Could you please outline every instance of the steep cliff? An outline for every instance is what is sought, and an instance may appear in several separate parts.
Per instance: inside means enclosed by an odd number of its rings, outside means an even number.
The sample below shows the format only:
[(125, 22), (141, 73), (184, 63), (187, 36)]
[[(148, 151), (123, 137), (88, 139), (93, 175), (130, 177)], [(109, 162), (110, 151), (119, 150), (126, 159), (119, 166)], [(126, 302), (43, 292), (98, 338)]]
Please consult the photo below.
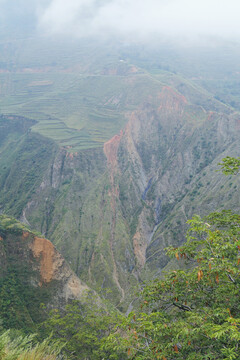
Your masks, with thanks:
[[(147, 277), (161, 272), (169, 263), (163, 249), (170, 244), (178, 244), (184, 241), (185, 222), (194, 212), (203, 214), (224, 207), (238, 209), (237, 189), (240, 185), (238, 179), (226, 179), (216, 171), (218, 162), (226, 155), (239, 155), (240, 116), (230, 108), (216, 100), (204, 90), (182, 79), (179, 87), (179, 77), (172, 75), (159, 77), (145, 76), (144, 85), (137, 76), (130, 76), (124, 81), (132, 85), (125, 88), (124, 112), (125, 124), (120, 132), (106, 142), (103, 147), (85, 149), (77, 151), (58, 145), (52, 141), (35, 133), (28, 132), (8, 141), (8, 146), (1, 145), (0, 167), (4, 170), (0, 178), (2, 189), (0, 204), (3, 211), (21, 218), (49, 238), (63, 255), (77, 274), (89, 285), (104, 295), (107, 288), (112, 290), (107, 296), (120, 307), (125, 305), (131, 297), (134, 287)], [(41, 253), (42, 247), (39, 243), (35, 254)], [(47, 269), (50, 263), (46, 260), (42, 266)], [(19, 151), (8, 151), (12, 146)]]

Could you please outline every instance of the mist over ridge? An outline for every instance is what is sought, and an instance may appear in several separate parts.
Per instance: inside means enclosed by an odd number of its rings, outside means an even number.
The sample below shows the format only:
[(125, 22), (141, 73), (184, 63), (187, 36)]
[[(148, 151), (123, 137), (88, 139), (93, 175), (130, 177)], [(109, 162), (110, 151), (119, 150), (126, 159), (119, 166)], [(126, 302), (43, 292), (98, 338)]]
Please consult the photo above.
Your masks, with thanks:
[(118, 34), (117, 33), (134, 35), (139, 38), (161, 34), (174, 36), (179, 35), (204, 35), (235, 36), (240, 34), (240, 28), (238, 18), (240, 10), (239, 2), (232, 0), (228, 1), (206, 0), (199, 2), (187, 0), (175, 0), (165, 1), (149, 0), (148, 2), (141, 0), (137, 1), (115, 0), (102, 1), (90, 0), (71, 0), (67, 2), (60, 0), (53, 0), (44, 5), (39, 16), (39, 26), (48, 31), (55, 33), (67, 33), (78, 36), (83, 36), (102, 33), (109, 34)]
[(148, 2), (141, 0), (71, 0), (67, 1), (59, 0), (21, 0), (10, 4), (7, 0), (0, 0), (0, 27), (12, 27), (17, 26), (20, 30), (25, 27), (30, 32), (35, 31), (39, 34), (67, 36), (79, 38), (88, 37), (107, 38), (116, 36), (146, 42), (159, 36), (191, 38), (211, 36), (230, 38), (237, 40), (240, 34), (240, 26), (239, 22), (240, 4), (235, 0), (212, 0), (208, 1), (172, 0), (149, 0)]

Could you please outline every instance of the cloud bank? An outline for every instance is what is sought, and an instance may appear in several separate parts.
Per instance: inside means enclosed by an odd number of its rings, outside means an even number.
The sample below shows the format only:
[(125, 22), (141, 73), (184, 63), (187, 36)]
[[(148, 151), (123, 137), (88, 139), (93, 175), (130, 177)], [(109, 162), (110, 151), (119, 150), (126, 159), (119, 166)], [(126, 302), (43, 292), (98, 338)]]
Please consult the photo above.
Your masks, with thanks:
[(239, 19), (240, 9), (240, 0), (126, 0), (46, 0), (44, 1), (38, 1), (38, 10), (39, 28), (44, 30), (48, 33), (73, 35), (80, 36), (115, 34), (131, 34), (136, 37), (153, 36), (156, 34), (173, 35), (215, 35), (229, 37), (240, 37), (240, 23)]

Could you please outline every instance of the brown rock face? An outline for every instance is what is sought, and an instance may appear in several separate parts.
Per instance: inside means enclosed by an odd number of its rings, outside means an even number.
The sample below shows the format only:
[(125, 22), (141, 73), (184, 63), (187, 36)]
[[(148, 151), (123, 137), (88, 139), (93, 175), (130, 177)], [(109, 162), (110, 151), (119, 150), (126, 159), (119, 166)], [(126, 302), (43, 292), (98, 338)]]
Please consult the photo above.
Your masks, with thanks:
[(50, 241), (42, 238), (34, 237), (34, 241), (32, 246), (32, 250), (34, 255), (34, 257), (39, 258), (40, 262), (40, 266), (41, 282), (48, 283), (53, 279), (54, 273), (54, 272), (58, 270), (59, 264), (55, 261), (54, 260), (55, 255), (57, 255), (53, 245)]
[(38, 286), (42, 286), (47, 284), (51, 285), (51, 282), (57, 281), (57, 291), (55, 294), (55, 301), (58, 301), (58, 298), (61, 298), (65, 303), (70, 299), (80, 300), (84, 297), (86, 292), (90, 290), (74, 273), (61, 255), (49, 240), (35, 236), (30, 243), (29, 246), (35, 259), (37, 260), (41, 279)]
[(108, 162), (108, 164), (112, 164), (110, 165), (115, 166), (117, 165), (117, 155), (118, 149), (122, 135), (122, 131), (120, 134), (121, 135), (115, 135), (114, 137), (104, 144), (104, 152), (107, 158)]
[[(41, 238), (28, 231), (16, 232), (8, 231), (1, 239), (2, 251), (0, 248), (0, 262), (2, 265), (2, 270), (7, 269), (8, 265), (17, 267), (19, 274), (19, 278), (22, 278), (25, 283), (36, 288), (37, 287), (44, 288), (44, 292), (49, 292), (47, 304), (45, 305), (57, 307), (66, 303), (71, 299), (78, 300), (82, 300), (90, 289), (77, 277), (65, 260), (50, 241), (44, 238)], [(27, 275), (21, 272), (26, 271)]]

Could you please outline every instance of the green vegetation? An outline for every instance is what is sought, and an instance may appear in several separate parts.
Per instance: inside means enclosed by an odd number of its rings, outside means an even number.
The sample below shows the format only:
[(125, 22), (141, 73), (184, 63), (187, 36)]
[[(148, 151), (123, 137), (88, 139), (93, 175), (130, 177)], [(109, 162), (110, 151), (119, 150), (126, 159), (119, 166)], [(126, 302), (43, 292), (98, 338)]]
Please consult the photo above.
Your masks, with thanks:
[[(0, 248), (1, 252), (0, 289), (0, 313), (1, 323), (4, 329), (14, 328), (15, 329), (20, 329), (25, 333), (31, 333), (36, 331), (36, 324), (43, 320), (45, 312), (41, 308), (41, 304), (47, 302), (50, 296), (51, 289), (32, 285), (31, 281), (36, 275), (33, 270), (29, 257), (30, 255), (25, 247), (22, 238), (23, 232), (30, 232), (29, 228), (25, 225), (20, 223), (13, 218), (5, 215), (0, 215)], [(32, 235), (41, 235), (37, 232), (31, 232)]]
[[(135, 359), (141, 360), (170, 359), (202, 360), (207, 359), (237, 359), (240, 339), (240, 307), (239, 298), (240, 276), (239, 268), (240, 264), (239, 250), (240, 246), (240, 216), (227, 210), (211, 213), (202, 219), (197, 215), (187, 222), (190, 226), (187, 235), (187, 242), (179, 247), (174, 246), (168, 247), (167, 254), (180, 263), (179, 267), (168, 271), (163, 278), (150, 282), (144, 287), (139, 299), (140, 305), (126, 317), (117, 311), (106, 306), (97, 299), (93, 301), (87, 298), (85, 303), (73, 302), (64, 308), (51, 311), (41, 326), (38, 336), (43, 339), (51, 334), (57, 342), (62, 355), (69, 359), (76, 359), (100, 360), (104, 358), (116, 360)], [(0, 311), (3, 328), (20, 329), (27, 333), (38, 330), (36, 325), (42, 320), (43, 313), (36, 316), (42, 302), (42, 292), (35, 293), (25, 280), (31, 276), (28, 269), (18, 265), (17, 258), (21, 252), (17, 241), (15, 240), (16, 251), (7, 260), (7, 266), (3, 266), (0, 287)], [(7, 244), (5, 240), (8, 236), (16, 237), (29, 229), (7, 215), (0, 215), (0, 232), (3, 249)], [(24, 359), (37, 358), (39, 351), (39, 359), (55, 359), (55, 350), (51, 350), (48, 340), (44, 340), (42, 344), (30, 345), (26, 351), (24, 338), (19, 338), (18, 344), (25, 352)], [(222, 160), (221, 167), (225, 174), (237, 174), (240, 166), (239, 159), (227, 157)], [(4, 333), (2, 342), (11, 349), (11, 343)], [(18, 356), (12, 359), (22, 359), (17, 346)]]
[(58, 356), (61, 351), (61, 347), (58, 343), (54, 343), (49, 339), (44, 340), (42, 343), (36, 343), (33, 336), (27, 336), (17, 335), (16, 337), (16, 332), (12, 331), (7, 331), (0, 335), (0, 356), (1, 360), (56, 360), (59, 358)]
[(30, 231), (28, 227), (24, 224), (21, 223), (14, 218), (6, 215), (0, 215), (0, 235), (2, 236), (7, 232), (18, 234), (22, 234), (22, 231)]
[[(226, 175), (233, 175), (238, 173), (240, 166), (240, 157), (236, 158), (230, 157), (228, 156), (222, 160), (222, 163), (220, 163), (222, 172)], [(232, 183), (231, 184), (232, 186)]]
[[(130, 76), (95, 74), (64, 73), (60, 72), (40, 73), (32, 71), (34, 73), (12, 73), (10, 78), (7, 74), (0, 74), (3, 96), (0, 100), (1, 112), (5, 114), (16, 114), (36, 120), (37, 124), (32, 127), (32, 131), (36, 132), (53, 140), (61, 146), (69, 149), (73, 152), (88, 148), (100, 147), (123, 129), (127, 121), (127, 113), (140, 105), (148, 94), (161, 88), (161, 82), (155, 82), (148, 74), (128, 74)], [(138, 89), (144, 89), (141, 93)], [(118, 66), (117, 62), (114, 66)]]
[[(181, 265), (167, 272), (164, 277), (156, 280), (145, 285), (139, 299), (140, 305), (126, 317), (114, 311), (109, 311), (98, 305), (93, 306), (90, 302), (83, 305), (75, 302), (69, 305), (62, 311), (55, 310), (50, 313), (50, 317), (44, 322), (42, 331), (46, 335), (52, 333), (54, 338), (66, 343), (63, 353), (76, 359), (80, 356), (84, 359), (136, 359), (140, 360), (171, 359), (201, 360), (206, 359), (238, 359), (238, 354), (240, 338), (240, 311), (239, 298), (240, 276), (240, 258), (239, 254), (240, 244), (239, 238), (240, 232), (240, 215), (234, 214), (229, 210), (225, 210), (218, 212), (214, 212), (202, 219), (197, 215), (187, 222), (191, 226), (188, 230), (186, 243), (178, 247), (170, 246), (166, 252)], [(229, 163), (234, 165), (234, 174), (239, 166), (238, 159), (229, 158), (223, 159), (222, 170), (227, 171)]]
[(134, 359), (187, 359), (238, 359), (238, 350), (240, 339), (240, 317), (239, 294), (240, 279), (239, 270), (240, 259), (239, 255), (240, 243), (239, 239), (240, 231), (240, 216), (227, 211), (212, 213), (202, 220), (198, 215), (189, 221), (190, 227), (188, 231), (186, 244), (178, 248), (170, 247), (167, 254), (189, 265), (190, 270), (174, 270), (167, 273), (163, 280), (156, 280), (145, 287), (142, 293), (142, 310), (131, 313), (121, 326), (124, 336), (118, 331), (109, 337), (109, 343), (107, 348), (116, 347), (128, 349), (129, 358)]
[[(238, 286), (238, 273), (235, 265), (231, 228), (237, 230), (238, 218), (228, 212), (220, 211), (224, 208), (239, 209), (239, 199), (236, 195), (240, 181), (233, 177), (228, 180), (222, 179), (216, 169), (221, 157), (239, 152), (239, 116), (232, 108), (239, 109), (239, 47), (231, 45), (237, 51), (232, 60), (218, 49), (215, 55), (205, 49), (198, 50), (194, 56), (185, 46), (184, 51), (165, 45), (158, 51), (125, 45), (78, 43), (64, 44), (25, 38), (6, 45), (2, 39), (0, 57), (0, 107), (3, 114), (0, 118), (0, 211), (28, 222), (52, 240), (82, 280), (114, 303), (120, 310), (125, 311), (132, 299), (134, 287), (163, 269), (170, 271), (164, 279), (146, 287), (142, 295), (143, 309), (126, 319), (89, 305), (73, 304), (52, 313), (42, 328), (43, 337), (53, 331), (53, 337), (67, 343), (64, 351), (67, 356), (95, 359), (156, 358), (194, 358), (196, 353), (209, 358), (235, 358), (236, 347), (231, 330), (238, 329), (237, 303), (227, 304), (223, 298), (225, 289), (234, 296), (234, 284)], [(17, 236), (28, 229), (11, 218), (0, 216), (1, 251), (0, 310), (3, 328), (21, 329), (25, 333), (38, 332), (37, 326), (47, 314), (39, 304), (48, 302), (52, 287), (34, 287), (39, 280), (28, 266), (19, 263), (18, 256), (25, 260), (25, 253)], [(104, 143), (121, 131), (123, 135), (116, 158), (107, 161), (102, 149)], [(187, 245), (178, 247), (185, 239), (185, 222), (195, 212), (203, 216), (214, 209), (219, 211), (203, 221), (199, 218), (192, 219)], [(210, 270), (208, 255), (197, 264), (198, 256), (212, 239), (217, 259)], [(239, 160), (228, 157), (221, 162), (224, 172), (233, 175), (239, 170)], [(170, 262), (163, 249), (170, 244), (174, 246), (169, 250)], [(233, 353), (224, 354), (221, 349), (222, 344)], [(198, 351), (197, 342), (201, 343), (206, 355)], [(230, 273), (226, 276), (223, 265), (230, 266)], [(227, 314), (235, 321), (230, 329)], [(186, 342), (183, 336), (185, 330), (191, 339)], [(215, 338), (205, 325), (215, 329)], [(114, 336), (112, 328), (118, 323), (118, 328)], [(226, 326), (221, 336), (216, 333)], [(192, 311), (185, 311), (184, 306), (190, 307)], [(114, 144), (110, 155), (115, 155)], [(167, 309), (162, 305), (162, 298), (165, 302)], [(206, 294), (212, 302), (207, 303)], [(186, 300), (183, 290), (189, 295)]]
[[(183, 214), (185, 219), (192, 217), (192, 208), (203, 214), (209, 212), (210, 208), (237, 207), (236, 199), (232, 194), (236, 181), (232, 185), (230, 195), (226, 190), (228, 185), (221, 190), (216, 181), (217, 175), (210, 172), (219, 160), (224, 149), (230, 154), (235, 145), (235, 116), (228, 107), (215, 100), (213, 96), (191, 79), (189, 73), (187, 78), (161, 69), (152, 73), (150, 63), (160, 61), (166, 54), (170, 62), (179, 61), (171, 52), (162, 53), (139, 64), (139, 60), (146, 50), (131, 55), (132, 47), (109, 44), (95, 44), (84, 42), (42, 44), (42, 39), (22, 39), (21, 44), (17, 41), (6, 47), (5, 52), (0, 54), (1, 70), (1, 112), (8, 114), (0, 123), (0, 210), (27, 222), (50, 238), (81, 278), (96, 289), (100, 287), (112, 289), (111, 299), (119, 303), (122, 295), (121, 286), (125, 291), (126, 296), (133, 291), (129, 288), (143, 275), (135, 273), (137, 263), (145, 264), (145, 244), (133, 244), (133, 238), (138, 231), (138, 243), (148, 237), (153, 240), (147, 246), (147, 264), (153, 273), (168, 263), (163, 250), (173, 239), (176, 244), (184, 238), (184, 221), (175, 229), (176, 223)], [(117, 155), (114, 176), (115, 191), (117, 200), (114, 215), (112, 209), (111, 165), (107, 163), (102, 144), (121, 131), (123, 135)], [(17, 123), (23, 123), (23, 118), (11, 115), (18, 114), (33, 120), (16, 132)], [(152, 238), (151, 232), (159, 220), (161, 225)], [(144, 189), (150, 178), (154, 178), (148, 190)], [(169, 226), (163, 235), (161, 224)], [(140, 201), (146, 190), (145, 205)], [(219, 194), (218, 199), (211, 202), (215, 193)], [(230, 123), (224, 137), (226, 123)], [(1, 134), (8, 134), (3, 140)], [(206, 181), (202, 180), (204, 170)], [(10, 60), (6, 63), (6, 53)], [(177, 205), (179, 209), (175, 217)]]
[[(188, 223), (190, 227), (187, 233), (187, 242), (180, 247), (171, 246), (167, 250), (168, 255), (185, 264), (185, 270), (181, 269), (172, 270), (166, 273), (164, 279), (158, 279), (146, 285), (142, 291), (140, 309), (129, 314), (108, 338), (104, 347), (110, 351), (116, 349), (124, 350), (130, 359), (147, 360), (164, 359), (184, 359), (188, 360), (219, 359), (238, 359), (239, 355), (240, 333), (240, 310), (239, 299), (240, 277), (240, 253), (240, 215), (234, 214), (229, 210), (224, 211), (211, 213), (203, 219), (196, 215)], [(221, 164), (223, 172), (227, 174), (236, 173), (240, 166), (239, 159), (226, 157)]]
[(27, 132), (33, 121), (22, 121), (18, 118), (11, 120), (4, 117), (0, 117), (0, 127), (2, 126), (5, 131), (1, 135), (3, 138), (0, 144), (0, 149), (1, 153), (0, 160), (0, 206), (5, 206), (5, 213), (9, 213), (17, 218), (21, 216), (24, 208), (35, 192), (40, 185), (42, 180), (42, 175), (47, 169), (48, 163), (45, 159), (51, 160), (55, 150), (55, 146), (52, 142), (40, 135), (29, 132)]
[(83, 305), (76, 301), (66, 306), (64, 310), (55, 310), (51, 311), (48, 318), (42, 325), (42, 330), (45, 335), (48, 334), (58, 341), (63, 345), (63, 353), (68, 357), (72, 359), (84, 359), (101, 360), (107, 358), (119, 359), (121, 354), (117, 351), (110, 353), (103, 348), (107, 337), (111, 332), (114, 327), (119, 321), (120, 315), (117, 311), (104, 308), (103, 304), (97, 304), (96, 299), (90, 299)]
[(2, 321), (2, 326), (6, 329), (12, 328), (16, 329), (20, 329), (26, 334), (36, 332), (37, 328), (36, 324), (42, 321), (46, 315), (44, 310), (41, 305), (48, 302), (51, 296), (51, 289), (47, 288), (42, 288), (32, 285), (29, 280), (33, 277), (33, 272), (27, 265), (25, 266), (16, 263), (14, 267), (13, 263), (5, 269), (5, 275), (2, 276), (0, 280), (0, 317)]
[(213, 47), (202, 43), (193, 49), (192, 44), (184, 44), (184, 46), (179, 46), (173, 43), (162, 43), (159, 41), (158, 47), (151, 45), (140, 48), (137, 45), (133, 46), (124, 53), (128, 60), (134, 63), (138, 66), (145, 69), (156, 76), (163, 78), (176, 78), (176, 74), (179, 79), (177, 85), (180, 92), (185, 93), (187, 90), (185, 82), (180, 80), (184, 77), (194, 82), (196, 87), (200, 87), (205, 90), (206, 94), (213, 94), (216, 99), (239, 110), (240, 106), (239, 96), (240, 92), (239, 79), (239, 71), (238, 60), (240, 52), (240, 45), (236, 42), (220, 41), (213, 41)]

